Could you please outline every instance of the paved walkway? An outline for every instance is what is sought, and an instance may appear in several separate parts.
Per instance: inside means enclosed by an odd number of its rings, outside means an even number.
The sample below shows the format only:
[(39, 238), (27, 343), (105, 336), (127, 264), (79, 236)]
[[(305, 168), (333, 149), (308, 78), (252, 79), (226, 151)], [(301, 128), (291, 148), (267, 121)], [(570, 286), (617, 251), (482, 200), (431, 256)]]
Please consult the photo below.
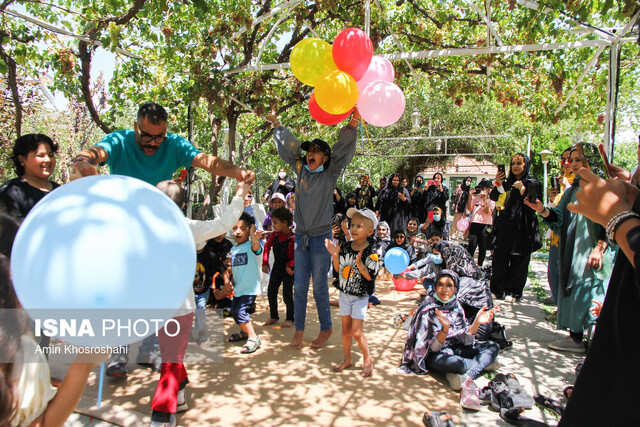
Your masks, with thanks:
[[(218, 364), (196, 360), (203, 352), (191, 343), (188, 353), (192, 360), (187, 366), (191, 383), (187, 386), (191, 408), (177, 418), (180, 426), (269, 424), (273, 425), (421, 425), (423, 410), (448, 411), (457, 425), (506, 425), (495, 412), (484, 406), (479, 412), (462, 411), (458, 404), (459, 394), (450, 390), (444, 378), (438, 375), (416, 376), (396, 374), (406, 334), (404, 330), (394, 328), (391, 323), (392, 314), (407, 311), (413, 304), (418, 292), (400, 293), (393, 292), (389, 283), (380, 282), (377, 294), (383, 304), (369, 311), (365, 330), (375, 362), (374, 376), (365, 379), (361, 378), (362, 360), (354, 342), (354, 367), (336, 375), (330, 367), (343, 359), (338, 308), (332, 308), (334, 332), (327, 346), (321, 350), (311, 349), (308, 345), (318, 331), (317, 319), (311, 295), (304, 346), (300, 351), (288, 347), (293, 331), (276, 326), (256, 327), (264, 345), (257, 353), (248, 356), (239, 354), (239, 345), (225, 342), (220, 335), (218, 349), (224, 356)], [(502, 353), (499, 358), (504, 373), (513, 372), (530, 394), (541, 393), (563, 401), (562, 389), (574, 380), (574, 367), (583, 357), (575, 355), (566, 355), (547, 349), (547, 343), (556, 339), (557, 332), (545, 320), (541, 304), (529, 289), (519, 303), (502, 304), (497, 320), (508, 328), (508, 337), (514, 342), (513, 348)], [(101, 409), (95, 407), (97, 393), (96, 374), (92, 375), (78, 410), (84, 415), (75, 415), (67, 422), (67, 426), (149, 425), (150, 401), (159, 375), (130, 363), (128, 379), (106, 378)], [(259, 326), (268, 316), (266, 297), (260, 297), (254, 323)], [(546, 287), (546, 262), (532, 261), (532, 269)], [(553, 417), (535, 408), (525, 413), (529, 417), (556, 424)], [(237, 330), (231, 318), (223, 320), (225, 336)], [(62, 374), (65, 366), (53, 366), (52, 371)], [(483, 387), (489, 379), (482, 377), (476, 381)], [(213, 329), (214, 316), (207, 317)]]

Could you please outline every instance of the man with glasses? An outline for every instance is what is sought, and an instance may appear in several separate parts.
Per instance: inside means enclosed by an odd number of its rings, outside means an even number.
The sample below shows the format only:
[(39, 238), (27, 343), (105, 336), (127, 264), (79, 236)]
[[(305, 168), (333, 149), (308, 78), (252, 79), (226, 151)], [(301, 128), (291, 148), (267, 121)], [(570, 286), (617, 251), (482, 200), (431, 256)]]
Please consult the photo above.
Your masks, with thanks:
[(181, 167), (195, 167), (204, 169), (214, 175), (231, 177), (249, 183), (255, 181), (255, 172), (243, 169), (215, 156), (205, 154), (193, 146), (190, 142), (176, 134), (167, 132), (168, 115), (163, 107), (155, 103), (147, 103), (140, 106), (133, 129), (115, 131), (105, 136), (97, 145), (81, 151), (75, 158), (74, 167), (82, 176), (97, 175), (97, 164), (108, 164), (111, 173), (138, 178), (154, 186), (160, 181), (171, 179), (175, 171)]
[[(140, 179), (154, 186), (162, 181), (172, 179), (174, 172), (181, 167), (199, 167), (215, 175), (231, 177), (249, 184), (255, 180), (255, 172), (239, 168), (231, 163), (215, 156), (205, 154), (193, 146), (190, 142), (176, 134), (167, 132), (168, 114), (163, 107), (155, 103), (145, 103), (138, 108), (137, 119), (134, 123), (134, 129), (115, 131), (105, 136), (97, 145), (81, 151), (74, 160), (74, 173), (84, 176), (97, 175), (97, 164), (108, 164), (111, 173)], [(157, 335), (152, 335), (143, 340), (136, 362), (159, 371), (160, 365)], [(127, 376), (126, 366), (128, 360), (128, 353), (113, 355), (108, 364), (106, 374), (110, 376)]]

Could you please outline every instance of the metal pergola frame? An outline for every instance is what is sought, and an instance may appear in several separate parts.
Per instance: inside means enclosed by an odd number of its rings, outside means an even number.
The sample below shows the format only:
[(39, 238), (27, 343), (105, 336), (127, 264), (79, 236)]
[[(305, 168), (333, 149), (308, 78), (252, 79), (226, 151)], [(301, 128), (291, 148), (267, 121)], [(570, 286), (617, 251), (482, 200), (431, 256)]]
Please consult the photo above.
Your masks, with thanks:
[[(564, 17), (572, 21), (572, 25), (577, 24), (581, 31), (597, 36), (598, 40), (587, 40), (568, 42), (515, 45), (505, 46), (502, 41), (491, 20), (490, 14), (486, 14), (471, 0), (464, 0), (484, 21), (491, 36), (496, 40), (497, 46), (445, 49), (411, 52), (403, 52), (379, 55), (392, 61), (401, 60), (407, 62), (411, 71), (415, 76), (415, 72), (408, 61), (417, 59), (456, 56), (471, 56), (485, 54), (497, 54), (587, 48), (598, 46), (598, 50), (586, 65), (584, 70), (562, 104), (554, 111), (558, 114), (575, 94), (584, 79), (605, 49), (610, 48), (609, 74), (608, 80), (606, 106), (604, 140), (605, 149), (612, 159), (615, 137), (615, 122), (618, 94), (617, 83), (619, 71), (618, 66), (618, 60), (621, 43), (635, 41), (635, 37), (626, 37), (638, 20), (640, 12), (636, 13), (618, 34), (594, 27), (570, 17)], [(225, 74), (235, 74), (245, 72), (260, 71), (290, 68), (290, 63), (262, 64), (258, 61), (254, 64), (225, 71)], [(260, 21), (282, 12), (286, 14), (299, 4), (301, 0), (284, 1), (279, 7), (264, 15)], [(371, 0), (365, 0), (365, 33), (370, 34), (370, 14)], [(516, 0), (520, 6), (539, 11), (539, 5), (535, 0)], [(268, 43), (273, 32), (283, 19), (279, 19), (274, 25), (263, 43)], [(243, 34), (248, 29), (244, 27), (233, 35), (236, 36)], [(392, 33), (392, 39), (402, 49), (401, 45), (396, 36)], [(490, 11), (491, 0), (485, 0), (486, 9)], [(545, 6), (541, 12), (546, 14), (553, 11)], [(378, 0), (373, 1), (380, 7)], [(486, 42), (490, 43), (490, 36)]]

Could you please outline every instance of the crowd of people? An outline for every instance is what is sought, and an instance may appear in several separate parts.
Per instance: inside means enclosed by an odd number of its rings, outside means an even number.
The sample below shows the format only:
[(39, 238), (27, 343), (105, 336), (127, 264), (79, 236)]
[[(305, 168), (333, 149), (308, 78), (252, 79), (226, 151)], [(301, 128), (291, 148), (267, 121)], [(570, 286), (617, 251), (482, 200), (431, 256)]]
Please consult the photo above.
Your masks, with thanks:
[[(373, 376), (374, 362), (365, 333), (366, 312), (376, 304), (376, 280), (391, 277), (385, 266), (385, 254), (396, 247), (406, 252), (410, 263), (404, 271), (393, 275), (393, 280), (416, 280), (425, 288), (413, 309), (399, 318), (407, 333), (403, 354), (398, 354), (399, 372), (410, 374), (443, 373), (453, 389), (461, 391), (461, 407), (478, 410), (483, 391), (473, 382), (484, 371), (496, 371), (498, 352), (510, 344), (502, 337), (495, 337), (497, 300), (515, 304), (522, 298), (532, 254), (542, 247), (539, 218), (551, 228), (548, 273), (552, 303), (557, 305), (557, 327), (569, 335), (548, 345), (556, 351), (586, 353), (585, 334), (596, 322), (592, 300), (602, 307), (599, 325), (560, 424), (580, 425), (586, 418), (583, 408), (603, 408), (598, 417), (628, 421), (639, 416), (607, 409), (615, 397), (631, 404), (632, 396), (617, 391), (631, 389), (633, 377), (616, 371), (606, 385), (598, 371), (604, 366), (631, 366), (637, 334), (631, 313), (640, 296), (635, 267), (640, 221), (635, 175), (613, 166), (617, 179), (605, 181), (587, 170), (578, 150), (569, 148), (560, 155), (563, 173), (547, 204), (540, 182), (531, 175), (531, 159), (524, 153), (513, 154), (508, 168), (478, 182), (467, 176), (451, 195), (440, 172), (427, 180), (420, 174), (409, 180), (394, 173), (381, 177), (376, 190), (367, 174), (360, 177), (359, 184), (345, 195), (336, 187), (339, 176), (355, 155), (357, 110), (332, 145), (318, 138), (301, 142), (271, 114), (267, 115), (280, 159), (291, 169), (281, 168), (259, 204), (249, 191), (256, 174), (201, 152), (180, 136), (167, 132), (167, 113), (160, 105), (151, 102), (140, 107), (132, 130), (117, 131), (75, 156), (73, 178), (97, 174), (97, 164), (107, 164), (111, 173), (131, 176), (155, 185), (182, 208), (186, 199), (180, 183), (171, 179), (179, 167), (199, 167), (213, 174), (238, 179), (236, 194), (224, 215), (211, 221), (188, 221), (198, 253), (192, 291), (174, 319), (188, 332), (173, 336), (164, 331), (143, 341), (136, 361), (161, 373), (151, 405), (153, 426), (174, 426), (176, 413), (188, 407), (184, 390), (189, 380), (183, 361), (189, 339), (205, 347), (209, 342), (206, 325), (206, 305), (232, 316), (240, 331), (228, 334), (228, 341), (242, 343), (241, 354), (252, 354), (263, 345), (251, 319), (261, 287), (262, 275), (268, 275), (267, 296), (270, 316), (262, 327), (280, 323), (279, 296), (281, 286), (285, 320), (280, 327), (294, 329), (290, 346), (297, 350), (303, 346), (309, 289), (312, 285), (321, 331), (309, 344), (316, 349), (325, 346), (333, 331), (329, 282), (339, 290), (339, 308), (344, 359), (333, 366), (335, 373), (352, 366), (352, 339), (357, 343), (363, 358), (362, 377)], [(0, 345), (17, 363), (2, 364), (0, 385), (3, 396), (14, 396), (0, 402), (0, 424), (19, 425), (66, 419), (81, 395), (91, 368), (102, 360), (74, 364), (56, 392), (51, 383), (46, 362), (35, 373), (24, 368), (35, 356), (34, 347), (50, 345), (45, 340), (35, 344), (25, 323), (18, 332), (0, 328)], [(2, 254), (0, 258), (1, 308), (18, 308), (8, 269), (12, 239), (20, 223), (37, 202), (59, 186), (52, 179), (58, 147), (47, 135), (31, 134), (17, 138), (12, 155), (17, 177), (0, 187)], [(128, 350), (107, 360), (107, 376), (127, 376)], [(44, 392), (35, 397), (21, 388), (36, 381)], [(453, 221), (448, 220), (447, 202), (451, 203)], [(614, 385), (620, 390), (602, 394)]]

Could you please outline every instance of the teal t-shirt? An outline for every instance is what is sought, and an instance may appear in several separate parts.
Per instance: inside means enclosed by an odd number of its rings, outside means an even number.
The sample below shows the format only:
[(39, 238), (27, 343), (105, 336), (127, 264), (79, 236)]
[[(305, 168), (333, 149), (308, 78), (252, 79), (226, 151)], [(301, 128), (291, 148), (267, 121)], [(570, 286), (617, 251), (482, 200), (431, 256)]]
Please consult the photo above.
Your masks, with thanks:
[(161, 181), (171, 179), (175, 171), (181, 167), (190, 167), (195, 156), (202, 151), (196, 148), (187, 140), (175, 134), (168, 133), (167, 138), (153, 155), (146, 155), (135, 142), (134, 131), (130, 129), (113, 132), (105, 136), (97, 145), (105, 149), (109, 156), (105, 163), (109, 166), (110, 173), (132, 177), (140, 179), (154, 186)]
[(260, 295), (260, 272), (258, 256), (262, 251), (261, 247), (256, 254), (252, 249), (250, 240), (249, 240), (241, 245), (236, 245), (231, 249), (232, 263), (232, 268), (234, 283), (234, 296), (253, 295)]

